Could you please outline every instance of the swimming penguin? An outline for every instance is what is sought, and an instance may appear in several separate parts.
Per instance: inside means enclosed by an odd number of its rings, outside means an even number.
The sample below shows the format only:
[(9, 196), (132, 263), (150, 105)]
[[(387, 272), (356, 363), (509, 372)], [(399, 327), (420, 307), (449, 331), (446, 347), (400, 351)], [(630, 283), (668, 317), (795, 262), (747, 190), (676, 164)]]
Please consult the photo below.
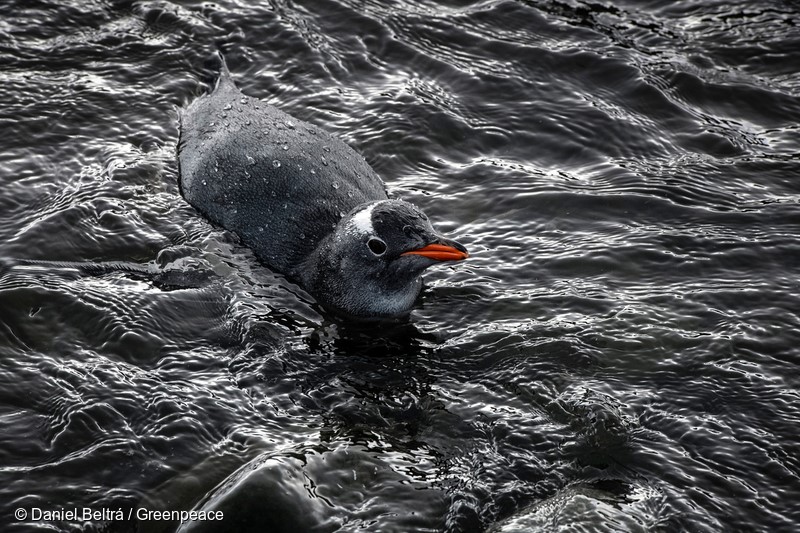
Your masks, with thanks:
[(364, 320), (403, 318), (409, 314), (422, 286), (421, 274), (426, 268), (441, 262), (458, 261), (469, 257), (464, 246), (437, 233), (424, 213), (411, 203), (388, 197), (383, 182), (363, 158), (343, 142), (319, 128), (295, 118), (258, 99), (244, 95), (234, 83), (224, 61), (214, 91), (196, 100), (181, 113), (178, 152), (181, 193), (189, 203), (213, 222), (238, 235), (263, 263), (299, 284), (329, 311), (342, 317)]

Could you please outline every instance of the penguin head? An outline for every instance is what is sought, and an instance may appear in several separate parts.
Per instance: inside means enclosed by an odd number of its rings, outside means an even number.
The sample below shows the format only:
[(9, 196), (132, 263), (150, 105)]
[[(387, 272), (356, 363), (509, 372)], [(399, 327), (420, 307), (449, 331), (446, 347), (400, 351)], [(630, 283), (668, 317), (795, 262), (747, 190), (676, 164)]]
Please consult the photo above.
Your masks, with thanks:
[(314, 280), (306, 279), (306, 285), (320, 302), (338, 315), (361, 320), (397, 319), (408, 315), (421, 288), (421, 275), (425, 269), (443, 262), (459, 261), (469, 257), (466, 248), (458, 242), (444, 237), (435, 230), (425, 214), (414, 205), (400, 200), (383, 200), (358, 206), (342, 219), (333, 233), (318, 248), (312, 265), (306, 265), (306, 271), (313, 270)]

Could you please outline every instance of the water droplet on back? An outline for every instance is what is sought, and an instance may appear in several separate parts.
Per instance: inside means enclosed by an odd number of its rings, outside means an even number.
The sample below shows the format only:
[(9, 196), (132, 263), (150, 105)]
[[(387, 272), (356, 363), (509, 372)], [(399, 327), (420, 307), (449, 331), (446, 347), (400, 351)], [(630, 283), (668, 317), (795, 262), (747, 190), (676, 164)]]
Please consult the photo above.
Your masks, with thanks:
[(232, 106), (231, 104), (227, 104), (222, 108), (225, 110), (229, 110), (233, 107)]
[(248, 156), (246, 157), (248, 165), (255, 165), (255, 160), (252, 156)]
[(272, 165), (273, 167), (277, 169), (278, 168), (281, 166), (281, 162), (280, 161), (276, 159), (277, 160), (273, 160)]

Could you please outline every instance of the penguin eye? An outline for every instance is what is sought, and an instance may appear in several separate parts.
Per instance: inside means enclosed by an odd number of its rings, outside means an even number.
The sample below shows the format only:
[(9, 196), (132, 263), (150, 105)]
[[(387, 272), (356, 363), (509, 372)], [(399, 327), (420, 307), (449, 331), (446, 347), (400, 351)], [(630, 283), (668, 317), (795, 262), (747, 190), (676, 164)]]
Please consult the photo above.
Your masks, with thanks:
[(378, 238), (374, 237), (369, 239), (367, 245), (371, 251), (374, 255), (379, 256), (386, 252), (387, 247), (386, 243)]

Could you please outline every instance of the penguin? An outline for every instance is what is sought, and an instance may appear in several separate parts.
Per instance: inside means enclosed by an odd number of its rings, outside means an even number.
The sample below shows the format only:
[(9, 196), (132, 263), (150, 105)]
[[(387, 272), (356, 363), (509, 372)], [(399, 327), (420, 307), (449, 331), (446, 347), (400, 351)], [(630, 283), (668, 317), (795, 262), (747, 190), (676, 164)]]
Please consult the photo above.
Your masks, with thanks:
[(179, 113), (180, 135), (177, 149), (180, 190), (185, 200), (210, 221), (237, 235), (267, 267), (284, 275), (310, 293), (326, 310), (339, 317), (361, 321), (407, 319), (422, 287), (422, 273), (433, 265), (463, 260), (469, 256), (465, 246), (438, 233), (421, 209), (401, 199), (389, 198), (384, 183), (363, 157), (342, 141), (318, 127), (298, 119), (257, 98), (247, 96), (237, 89), (224, 60), (214, 90), (195, 100)]

